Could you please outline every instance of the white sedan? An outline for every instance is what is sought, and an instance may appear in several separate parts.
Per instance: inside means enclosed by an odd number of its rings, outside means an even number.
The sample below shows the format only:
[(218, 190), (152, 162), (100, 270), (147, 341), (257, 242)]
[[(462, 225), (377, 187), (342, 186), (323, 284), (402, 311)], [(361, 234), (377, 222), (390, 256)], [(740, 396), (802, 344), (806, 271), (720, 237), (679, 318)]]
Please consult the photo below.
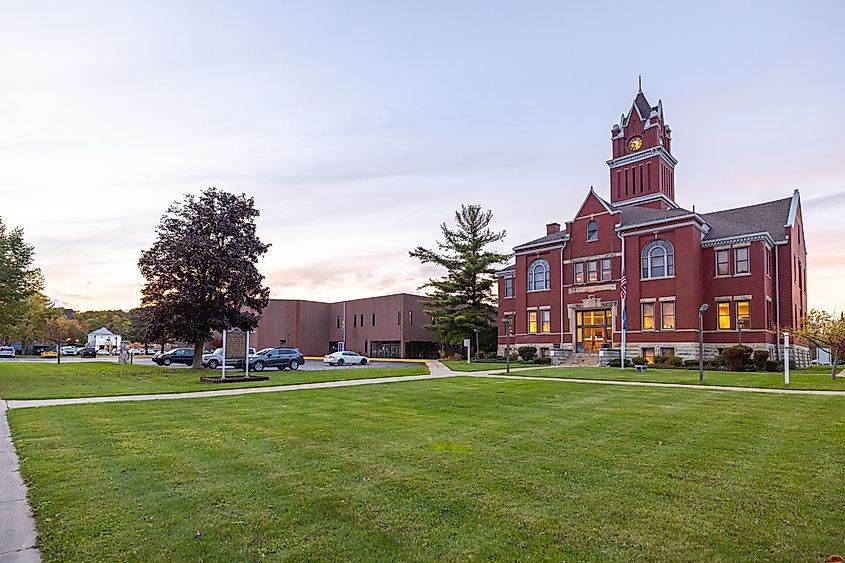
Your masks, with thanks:
[(10, 357), (14, 358), (16, 353), (14, 348), (10, 346), (0, 346), (0, 357)]
[(324, 357), (323, 362), (329, 365), (335, 365), (339, 366), (353, 364), (366, 365), (368, 362), (368, 358), (351, 351), (345, 351), (341, 352), (335, 352)]

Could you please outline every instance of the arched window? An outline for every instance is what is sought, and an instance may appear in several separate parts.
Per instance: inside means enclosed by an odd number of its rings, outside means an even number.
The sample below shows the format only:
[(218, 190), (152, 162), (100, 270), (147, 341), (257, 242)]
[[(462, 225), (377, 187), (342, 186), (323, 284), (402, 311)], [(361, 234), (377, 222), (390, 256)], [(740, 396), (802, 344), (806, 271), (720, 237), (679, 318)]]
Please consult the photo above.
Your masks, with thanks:
[(641, 255), (642, 271), (641, 278), (644, 279), (670, 276), (674, 276), (674, 253), (672, 245), (668, 241), (660, 240), (654, 240), (646, 245), (643, 249)]
[(597, 223), (592, 219), (587, 225), (587, 241), (593, 241), (598, 240), (598, 228)]
[(528, 291), (541, 290), (546, 290), (550, 288), (550, 271), (549, 264), (546, 260), (538, 259), (531, 263), (528, 270)]

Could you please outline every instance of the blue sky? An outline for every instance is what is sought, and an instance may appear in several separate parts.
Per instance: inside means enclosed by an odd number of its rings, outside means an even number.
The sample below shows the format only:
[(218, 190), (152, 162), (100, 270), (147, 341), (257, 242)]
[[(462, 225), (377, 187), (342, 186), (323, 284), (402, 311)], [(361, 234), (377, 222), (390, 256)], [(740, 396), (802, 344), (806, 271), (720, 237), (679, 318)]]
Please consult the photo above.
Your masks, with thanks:
[(460, 203), (479, 203), (494, 211), (496, 227), (508, 230), (505, 248), (545, 234), (544, 223), (569, 220), (591, 185), (608, 194), (609, 129), (630, 106), (641, 73), (644, 92), (654, 105), (661, 98), (673, 134), (678, 204), (708, 211), (790, 196), (794, 187), (801, 189), (808, 229), (810, 306), (845, 309), (837, 287), (845, 269), (843, 213), (845, 209), (845, 167), (839, 122), (845, 105), (841, 30), (845, 9), (841, 2), (575, 3), (551, 2), (102, 2), (8, 3), (0, 20), (0, 214), (7, 224), (23, 226), (46, 276), (48, 294), (62, 304), (81, 309), (136, 306), (142, 281), (135, 264), (141, 251), (152, 244), (156, 222), (174, 198), (212, 186), (253, 195), (262, 213), (259, 234), (274, 246), (260, 265), (275, 297), (336, 300), (397, 291), (413, 291), (436, 271), (417, 264), (406, 252), (418, 244), (431, 245)]

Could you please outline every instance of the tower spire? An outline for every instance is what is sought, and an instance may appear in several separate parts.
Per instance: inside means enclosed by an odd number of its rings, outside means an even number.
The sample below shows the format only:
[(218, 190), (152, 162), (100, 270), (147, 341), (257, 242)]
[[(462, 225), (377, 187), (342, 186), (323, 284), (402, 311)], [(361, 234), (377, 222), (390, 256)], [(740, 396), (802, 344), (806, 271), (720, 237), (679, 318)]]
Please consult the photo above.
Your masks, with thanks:
[(640, 75), (638, 75), (638, 93), (642, 93), (642, 76)]

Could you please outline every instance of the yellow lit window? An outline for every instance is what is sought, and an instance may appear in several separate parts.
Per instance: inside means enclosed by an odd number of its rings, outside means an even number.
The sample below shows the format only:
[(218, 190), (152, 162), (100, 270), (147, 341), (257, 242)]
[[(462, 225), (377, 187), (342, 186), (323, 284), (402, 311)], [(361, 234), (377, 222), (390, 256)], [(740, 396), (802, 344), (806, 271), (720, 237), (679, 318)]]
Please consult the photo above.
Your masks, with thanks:
[(642, 303), (642, 330), (655, 330), (655, 303)]
[(675, 330), (675, 301), (666, 301), (661, 303), (662, 309), (662, 313), (661, 317), (663, 330)]
[(546, 333), (551, 332), (550, 315), (550, 310), (546, 309), (540, 311), (541, 323), (541, 332)]
[(730, 302), (718, 302), (718, 328), (722, 330), (731, 330), (731, 319)]
[(741, 328), (746, 329), (750, 328), (750, 301), (744, 300), (746, 301), (736, 301), (737, 315), (737, 326), (740, 327), (740, 321), (744, 321)]
[(528, 333), (538, 333), (538, 318), (537, 311), (528, 311)]

